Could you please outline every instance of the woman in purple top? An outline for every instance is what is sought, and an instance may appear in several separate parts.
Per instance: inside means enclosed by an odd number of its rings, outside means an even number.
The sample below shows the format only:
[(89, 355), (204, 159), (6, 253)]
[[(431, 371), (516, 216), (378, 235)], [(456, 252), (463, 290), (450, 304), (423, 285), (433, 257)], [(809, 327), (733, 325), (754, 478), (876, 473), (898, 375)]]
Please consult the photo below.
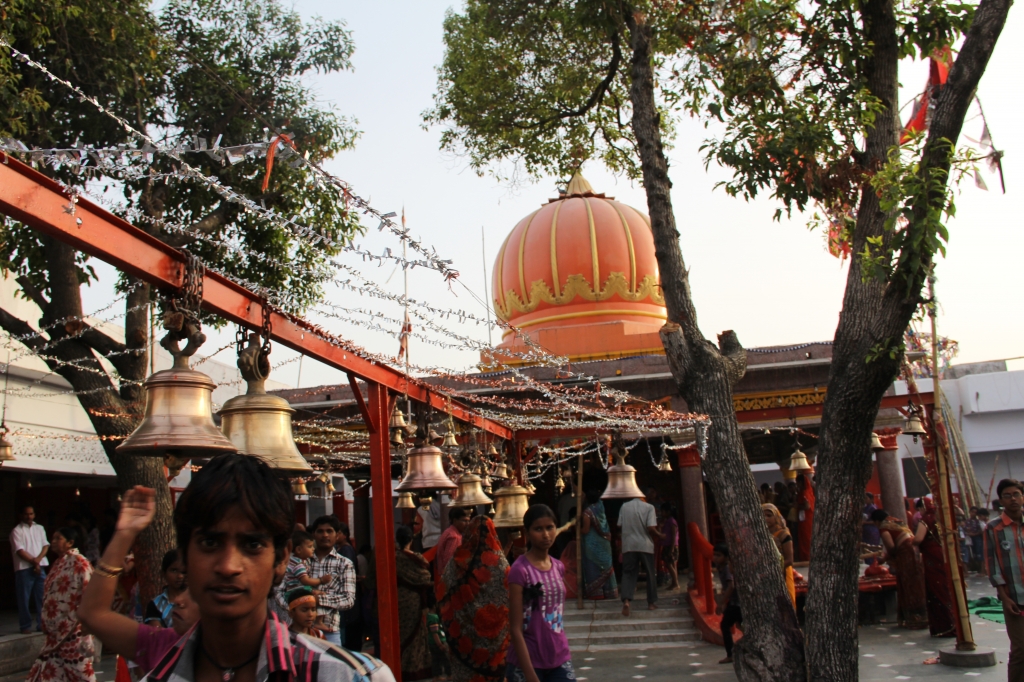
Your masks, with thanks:
[(565, 569), (563, 564), (548, 553), (557, 536), (555, 513), (546, 505), (532, 505), (525, 514), (523, 524), (527, 534), (527, 551), (514, 562), (508, 575), (510, 606), (510, 629), (512, 646), (507, 655), (506, 682), (564, 682), (576, 679), (563, 623), (565, 592), (564, 579)]

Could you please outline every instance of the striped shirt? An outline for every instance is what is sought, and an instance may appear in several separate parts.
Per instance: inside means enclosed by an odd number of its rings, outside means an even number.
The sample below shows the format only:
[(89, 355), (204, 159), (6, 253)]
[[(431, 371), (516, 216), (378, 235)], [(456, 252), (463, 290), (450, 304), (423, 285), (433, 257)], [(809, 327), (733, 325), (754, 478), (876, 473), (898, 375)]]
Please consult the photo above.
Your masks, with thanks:
[[(292, 632), (271, 612), (267, 620), (263, 646), (260, 650), (255, 678), (259, 682), (396, 682), (389, 667), (374, 657), (338, 648), (326, 642)], [(195, 627), (179, 640), (143, 680), (143, 682), (195, 682), (195, 661), (199, 654), (198, 639), (199, 627)]]
[(1024, 605), (1024, 524), (1015, 521), (1004, 513), (989, 522), (985, 530), (985, 544), (986, 566), (992, 586), (1005, 586), (1009, 597), (1019, 605)]
[(314, 578), (320, 578), (327, 574), (333, 575), (332, 581), (325, 585), (321, 585), (317, 589), (321, 593), (318, 597), (318, 614), (323, 620), (323, 631), (328, 632), (338, 632), (341, 628), (341, 613), (350, 610), (355, 602), (356, 573), (353, 562), (342, 556), (333, 547), (330, 553), (321, 558), (314, 554), (308, 561), (308, 576)]

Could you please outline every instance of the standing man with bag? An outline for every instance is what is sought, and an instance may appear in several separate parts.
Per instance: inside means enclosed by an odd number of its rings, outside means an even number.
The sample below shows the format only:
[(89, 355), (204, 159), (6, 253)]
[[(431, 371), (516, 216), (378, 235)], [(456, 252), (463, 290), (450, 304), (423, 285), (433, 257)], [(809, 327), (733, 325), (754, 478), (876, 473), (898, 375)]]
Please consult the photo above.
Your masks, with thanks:
[(661, 539), (663, 535), (658, 528), (658, 523), (654, 506), (645, 502), (643, 498), (634, 498), (625, 503), (620, 509), (617, 524), (621, 529), (622, 573), (621, 597), (623, 602), (622, 614), (628, 617), (630, 613), (630, 603), (634, 596), (639, 573), (640, 562), (643, 562), (647, 575), (647, 592), (648, 610), (657, 609), (657, 575), (655, 570), (653, 538)]

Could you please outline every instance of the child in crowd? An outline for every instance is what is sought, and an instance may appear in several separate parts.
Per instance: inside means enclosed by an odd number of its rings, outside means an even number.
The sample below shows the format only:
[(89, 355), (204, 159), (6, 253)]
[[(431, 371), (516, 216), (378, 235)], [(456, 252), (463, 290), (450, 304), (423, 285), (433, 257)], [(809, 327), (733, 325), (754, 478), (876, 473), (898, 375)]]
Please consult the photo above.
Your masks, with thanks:
[(449, 679), (451, 675), (451, 666), (449, 658), (449, 649), (445, 633), (438, 614), (431, 610), (427, 616), (427, 624), (430, 635), (430, 648), (432, 659), (432, 671), (433, 679), (444, 681)]
[(733, 663), (732, 653), (733, 647), (732, 626), (742, 623), (742, 616), (732, 574), (730, 569), (729, 552), (727, 546), (723, 544), (714, 546), (712, 560), (718, 571), (721, 584), (721, 592), (716, 598), (716, 614), (722, 615), (720, 627), (727, 656), (718, 663), (722, 664)]
[(308, 575), (309, 559), (313, 556), (315, 549), (315, 542), (313, 536), (304, 531), (295, 531), (292, 535), (293, 550), (285, 574), (281, 589), (282, 594), (288, 595), (291, 591), (303, 586), (313, 588), (329, 584), (332, 578), (331, 574), (326, 574), (319, 578), (313, 578)]
[(161, 565), (161, 572), (165, 587), (163, 591), (147, 604), (144, 614), (143, 622), (147, 625), (163, 628), (169, 628), (172, 624), (172, 612), (174, 600), (185, 588), (185, 576), (178, 549), (172, 549), (164, 555)]
[(169, 588), (176, 582), (180, 587), (168, 600), (170, 605), (165, 626), (161, 617), (156, 624), (140, 624), (133, 618), (114, 611), (111, 606), (118, 584), (118, 579), (125, 570), (125, 556), (140, 532), (149, 525), (152, 518), (152, 490), (137, 487), (125, 493), (114, 533), (93, 572), (93, 578), (84, 591), (78, 613), (82, 624), (105, 645), (106, 649), (131, 661), (144, 673), (148, 673), (179, 639), (191, 629), (199, 619), (198, 607), (184, 584), (185, 576), (181, 570), (179, 581), (175, 571), (170, 570), (172, 564), (179, 563), (176, 551), (171, 562), (164, 556), (164, 576)]
[(576, 679), (566, 634), (563, 627), (563, 617), (565, 593), (565, 569), (563, 563), (549, 555), (549, 550), (554, 543), (558, 531), (554, 512), (545, 505), (537, 504), (530, 507), (524, 515), (523, 524), (526, 531), (526, 552), (516, 559), (508, 574), (511, 646), (507, 655), (506, 681), (511, 682), (566, 682)]
[(318, 639), (324, 639), (323, 634), (315, 625), (317, 618), (317, 600), (311, 587), (301, 586), (287, 593), (288, 610), (291, 621), (290, 631)]

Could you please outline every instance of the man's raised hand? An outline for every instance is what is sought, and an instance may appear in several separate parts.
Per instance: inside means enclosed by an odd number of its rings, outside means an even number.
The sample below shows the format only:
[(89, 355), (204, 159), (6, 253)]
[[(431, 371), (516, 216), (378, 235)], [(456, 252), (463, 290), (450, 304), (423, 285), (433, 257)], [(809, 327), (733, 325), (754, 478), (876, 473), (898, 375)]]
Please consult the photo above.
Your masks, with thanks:
[(116, 527), (116, 531), (125, 531), (137, 534), (144, 530), (151, 522), (155, 513), (155, 493), (153, 489), (141, 486), (136, 486), (126, 492), (122, 500), (120, 513)]

